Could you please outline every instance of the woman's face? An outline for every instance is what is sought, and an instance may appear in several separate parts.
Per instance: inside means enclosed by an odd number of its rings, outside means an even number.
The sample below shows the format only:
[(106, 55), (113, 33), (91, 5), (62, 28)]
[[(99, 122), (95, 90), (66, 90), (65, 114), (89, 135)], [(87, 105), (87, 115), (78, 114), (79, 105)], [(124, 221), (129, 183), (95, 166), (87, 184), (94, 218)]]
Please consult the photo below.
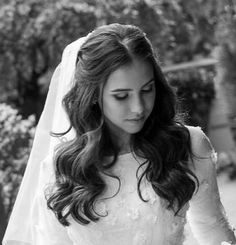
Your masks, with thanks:
[(105, 121), (112, 133), (121, 138), (125, 134), (133, 134), (139, 132), (152, 111), (154, 104), (156, 94), (153, 70), (152, 66), (147, 62), (137, 59), (135, 59), (132, 63), (121, 67), (111, 73), (103, 89), (102, 104), (103, 102), (103, 112)]

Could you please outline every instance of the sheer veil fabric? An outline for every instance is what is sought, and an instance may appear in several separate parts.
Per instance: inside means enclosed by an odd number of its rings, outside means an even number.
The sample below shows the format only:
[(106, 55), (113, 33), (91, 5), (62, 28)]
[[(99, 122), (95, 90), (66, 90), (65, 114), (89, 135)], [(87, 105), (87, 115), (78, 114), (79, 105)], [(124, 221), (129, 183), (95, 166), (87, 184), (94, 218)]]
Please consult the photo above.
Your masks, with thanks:
[[(38, 183), (42, 182), (39, 175), (41, 162), (49, 155), (52, 154), (55, 145), (65, 138), (60, 139), (50, 136), (50, 132), (63, 132), (69, 129), (69, 122), (66, 114), (62, 106), (62, 98), (70, 88), (74, 73), (76, 64), (77, 54), (81, 46), (86, 40), (89, 34), (85, 37), (82, 37), (70, 44), (64, 49), (61, 62), (55, 70), (51, 80), (49, 90), (44, 108), (37, 126), (34, 141), (23, 179), (8, 224), (2, 243), (4, 245), (28, 245), (32, 244), (32, 229), (31, 225), (37, 217), (33, 212), (32, 206), (36, 198), (35, 194), (38, 187)], [(64, 136), (68, 139), (73, 137), (74, 133), (71, 131)]]

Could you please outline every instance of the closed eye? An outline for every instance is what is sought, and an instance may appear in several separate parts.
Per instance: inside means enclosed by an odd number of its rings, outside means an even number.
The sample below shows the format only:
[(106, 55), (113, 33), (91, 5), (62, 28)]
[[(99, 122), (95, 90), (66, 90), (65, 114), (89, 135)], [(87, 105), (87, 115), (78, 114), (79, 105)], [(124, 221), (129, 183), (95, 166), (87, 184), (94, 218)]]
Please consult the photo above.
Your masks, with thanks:
[(152, 84), (149, 85), (145, 87), (147, 88), (143, 89), (142, 88), (142, 92), (147, 93), (154, 91), (153, 90), (154, 85)]
[(126, 92), (125, 94), (121, 93), (123, 94), (118, 94), (112, 95), (116, 98), (114, 99), (121, 100), (126, 100), (124, 99), (128, 98), (128, 94)]

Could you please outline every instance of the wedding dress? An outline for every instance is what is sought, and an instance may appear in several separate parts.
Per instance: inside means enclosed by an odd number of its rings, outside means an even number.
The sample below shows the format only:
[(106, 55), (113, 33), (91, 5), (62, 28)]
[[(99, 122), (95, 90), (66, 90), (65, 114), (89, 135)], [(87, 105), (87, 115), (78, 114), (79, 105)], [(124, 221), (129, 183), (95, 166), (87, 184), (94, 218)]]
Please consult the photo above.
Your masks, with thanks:
[[(136, 171), (138, 167), (144, 160), (130, 153), (119, 156), (116, 164), (111, 171), (121, 179), (121, 187), (117, 195), (113, 196), (117, 192), (119, 184), (117, 180), (107, 176), (103, 176), (108, 186), (104, 194), (96, 201), (95, 210), (101, 215), (103, 215), (97, 223), (92, 222), (88, 225), (81, 225), (70, 217), (68, 221), (72, 224), (66, 228), (60, 225), (51, 211), (47, 209), (42, 186), (39, 185), (37, 196), (35, 200), (33, 211), (36, 222), (32, 224), (32, 231), (34, 240), (31, 244), (36, 245), (118, 245), (186, 245), (185, 241), (186, 233), (185, 226), (188, 221), (195, 237), (201, 245), (211, 245), (230, 244), (235, 242), (233, 233), (225, 215), (220, 199), (216, 179), (215, 167), (216, 157), (214, 150), (211, 150), (206, 159), (195, 161), (195, 169), (193, 170), (199, 179), (200, 185), (198, 192), (193, 197), (175, 217), (173, 211), (165, 209), (163, 201), (156, 194), (146, 179), (141, 183), (141, 191), (144, 199), (149, 201), (144, 203), (139, 197), (137, 191), (137, 184)], [(52, 176), (47, 176), (51, 171), (52, 163), (52, 156), (49, 156), (42, 162), (40, 179), (43, 184), (52, 181)], [(195, 131), (201, 131), (197, 128), (191, 128)]]

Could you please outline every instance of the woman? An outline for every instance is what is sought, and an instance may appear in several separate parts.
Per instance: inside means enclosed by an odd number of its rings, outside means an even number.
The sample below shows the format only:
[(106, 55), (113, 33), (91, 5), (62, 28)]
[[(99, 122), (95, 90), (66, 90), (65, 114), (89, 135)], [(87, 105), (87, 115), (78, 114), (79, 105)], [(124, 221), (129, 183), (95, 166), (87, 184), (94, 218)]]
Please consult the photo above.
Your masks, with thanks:
[[(171, 244), (180, 245), (184, 243), (184, 229), (187, 217), (195, 236), (201, 244), (217, 245), (222, 243), (229, 244), (236, 244), (234, 233), (224, 215), (219, 196), (215, 172), (216, 154), (208, 139), (199, 127), (187, 127), (181, 122), (176, 110), (175, 94), (166, 81), (161, 71), (151, 44), (144, 33), (137, 27), (129, 25), (112, 24), (97, 28), (86, 37), (71, 44), (64, 52), (61, 64), (54, 74), (44, 112), (40, 121), (29, 163), (34, 161), (41, 162), (39, 178), (37, 166), (29, 164), (4, 239), (4, 245), (42, 244), (53, 245), (106, 245), (110, 244), (119, 245), (166, 245)], [(50, 129), (53, 133), (54, 139), (48, 138), (47, 134)], [(24, 208), (28, 211), (22, 215)], [(61, 100), (65, 109), (61, 108)]]

